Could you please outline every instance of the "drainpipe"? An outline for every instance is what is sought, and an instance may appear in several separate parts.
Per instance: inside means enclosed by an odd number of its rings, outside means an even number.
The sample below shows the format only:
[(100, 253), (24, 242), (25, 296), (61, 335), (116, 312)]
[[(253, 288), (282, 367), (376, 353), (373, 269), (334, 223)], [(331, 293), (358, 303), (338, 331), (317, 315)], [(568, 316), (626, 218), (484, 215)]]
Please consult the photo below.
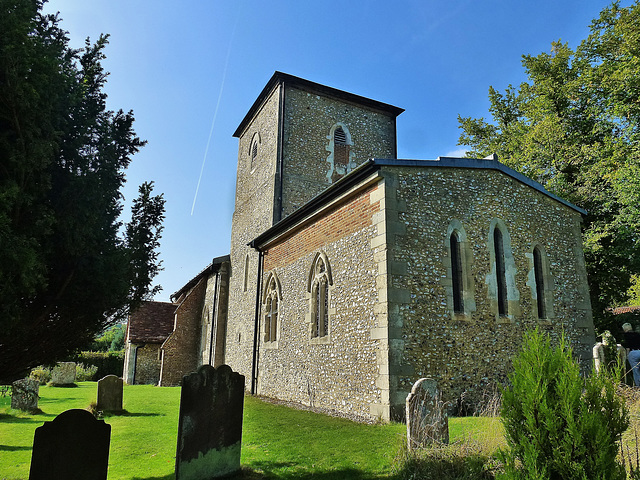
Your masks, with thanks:
[(261, 279), (262, 275), (263, 259), (263, 255), (262, 251), (258, 250), (259, 255), (258, 260), (258, 273), (256, 283), (255, 317), (254, 320), (254, 335), (253, 342), (252, 363), (251, 386), (251, 394), (254, 395), (257, 393), (257, 385), (258, 357), (259, 334), (260, 306)]
[(209, 361), (209, 365), (213, 365), (212, 362), (212, 358), (214, 346), (214, 341), (215, 333), (217, 329), (217, 323), (218, 311), (217, 302), (219, 283), (219, 277), (221, 273), (217, 272), (215, 282), (213, 303), (211, 323), (210, 324), (211, 329), (210, 336)]

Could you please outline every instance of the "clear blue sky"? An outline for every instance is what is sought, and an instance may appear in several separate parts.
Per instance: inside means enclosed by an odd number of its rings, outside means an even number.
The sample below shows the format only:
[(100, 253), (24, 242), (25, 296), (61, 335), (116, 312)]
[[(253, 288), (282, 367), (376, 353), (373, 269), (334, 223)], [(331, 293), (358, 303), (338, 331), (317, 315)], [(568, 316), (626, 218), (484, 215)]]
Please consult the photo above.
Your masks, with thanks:
[[(134, 159), (128, 171), (125, 198), (130, 203), (142, 181), (154, 180), (156, 193), (163, 192), (166, 200), (166, 217), (161, 249), (164, 271), (155, 279), (164, 289), (155, 299), (164, 301), (218, 256), (228, 254), (235, 190), (237, 139), (231, 136), (259, 93), (276, 70), (404, 108), (398, 122), (398, 158), (434, 159), (439, 156), (464, 154), (457, 142), (459, 135), (457, 116), (488, 117), (488, 86), (501, 90), (525, 80), (520, 56), (550, 51), (551, 42), (560, 39), (574, 49), (587, 34), (590, 23), (609, 2), (602, 0), (426, 0), (372, 1), (238, 0), (228, 1), (198, 0), (178, 1), (154, 0), (53, 0), (45, 5), (45, 12), (59, 12), (74, 47), (82, 47), (87, 36), (94, 40), (103, 32), (111, 35), (104, 67), (111, 73), (106, 89), (109, 109), (134, 110), (136, 133), (149, 142)], [(194, 198), (202, 168), (202, 179), (194, 207)]]

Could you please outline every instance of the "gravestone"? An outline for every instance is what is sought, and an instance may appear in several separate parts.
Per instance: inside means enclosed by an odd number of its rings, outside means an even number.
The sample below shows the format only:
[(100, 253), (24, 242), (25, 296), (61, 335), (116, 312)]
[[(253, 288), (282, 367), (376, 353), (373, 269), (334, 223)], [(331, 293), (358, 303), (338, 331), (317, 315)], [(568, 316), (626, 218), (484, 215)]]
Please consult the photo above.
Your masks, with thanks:
[(111, 427), (102, 420), (98, 420), (87, 410), (74, 409), (63, 412), (50, 422), (46, 422), (35, 430), (29, 480), (44, 480), (61, 479), (68, 480), (107, 480), (107, 474)]
[[(606, 364), (605, 353), (605, 344), (601, 342), (597, 342), (594, 346), (592, 350), (594, 363), (594, 367), (596, 371), (601, 371), (602, 366)], [(620, 344), (616, 344), (616, 348), (620, 362), (623, 366), (627, 359), (626, 349)]]
[(449, 439), (448, 428), (448, 416), (435, 380), (427, 378), (421, 378), (414, 385), (406, 400), (406, 415), (408, 448), (413, 449), (423, 447), (433, 443), (448, 443)]
[(76, 369), (76, 364), (73, 362), (60, 362), (53, 368), (52, 373), (51, 383), (58, 386), (71, 385), (75, 383)]
[(107, 375), (97, 382), (97, 409), (103, 411), (118, 411), (122, 410), (123, 398), (123, 379), (114, 375)]
[(32, 379), (26, 378), (13, 382), (12, 387), (11, 408), (26, 411), (32, 411), (37, 410), (38, 406), (39, 392), (39, 381)]
[(202, 480), (221, 477), (240, 470), (240, 461), (245, 377), (225, 365), (220, 365), (217, 369), (209, 365), (203, 365), (196, 372), (183, 377), (181, 395), (175, 475), (177, 480)]

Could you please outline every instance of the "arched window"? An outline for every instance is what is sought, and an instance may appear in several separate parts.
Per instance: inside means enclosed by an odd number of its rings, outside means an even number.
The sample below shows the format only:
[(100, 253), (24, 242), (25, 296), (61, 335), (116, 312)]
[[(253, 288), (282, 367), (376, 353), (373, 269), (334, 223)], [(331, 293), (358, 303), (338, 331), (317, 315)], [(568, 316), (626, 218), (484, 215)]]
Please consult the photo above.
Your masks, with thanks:
[(330, 323), (329, 288), (332, 283), (330, 268), (326, 255), (322, 253), (318, 253), (315, 257), (310, 270), (308, 285), (308, 290), (310, 293), (310, 313), (309, 317), (311, 324), (311, 339), (326, 338), (329, 334)]
[(327, 160), (330, 166), (326, 176), (329, 182), (332, 183), (338, 180), (343, 176), (351, 171), (356, 165), (351, 156), (351, 146), (353, 145), (350, 133), (346, 125), (341, 123), (337, 123), (331, 129), (328, 138), (329, 142), (325, 149), (330, 153)]
[(542, 254), (539, 246), (536, 246), (533, 251), (534, 269), (534, 274), (537, 302), (537, 308), (538, 310), (537, 315), (539, 319), (546, 319), (545, 293), (544, 276), (542, 258)]
[(458, 232), (454, 231), (450, 236), (451, 266), (452, 278), (453, 300), (454, 313), (464, 313), (464, 291), (462, 261), (461, 257), (460, 240), (458, 236)]
[(249, 256), (250, 255), (246, 254), (245, 259), (244, 270), (243, 287), (243, 291), (246, 292), (248, 288), (249, 267)]
[(334, 132), (334, 165), (340, 165), (346, 167), (349, 162), (349, 145), (347, 144), (347, 140), (345, 132), (341, 126), (338, 126)]
[(255, 133), (253, 137), (250, 146), (249, 152), (250, 164), (250, 169), (252, 173), (257, 165), (258, 161), (259, 145), (260, 141), (260, 137), (259, 133)]
[(493, 232), (494, 242), (495, 265), (497, 288), (497, 294), (498, 312), (500, 316), (508, 316), (507, 286), (505, 262), (504, 243), (502, 232), (496, 225)]
[(443, 257), (444, 265), (448, 273), (447, 278), (443, 277), (447, 301), (448, 310), (451, 318), (459, 320), (470, 319), (470, 315), (476, 310), (475, 295), (475, 280), (471, 271), (473, 255), (468, 243), (466, 233), (462, 223), (456, 219), (452, 219), (447, 229), (446, 235), (443, 239), (443, 245), (448, 253)]
[(264, 342), (275, 342), (278, 337), (278, 324), (280, 293), (280, 285), (275, 273), (271, 273), (267, 280), (263, 300), (264, 324)]

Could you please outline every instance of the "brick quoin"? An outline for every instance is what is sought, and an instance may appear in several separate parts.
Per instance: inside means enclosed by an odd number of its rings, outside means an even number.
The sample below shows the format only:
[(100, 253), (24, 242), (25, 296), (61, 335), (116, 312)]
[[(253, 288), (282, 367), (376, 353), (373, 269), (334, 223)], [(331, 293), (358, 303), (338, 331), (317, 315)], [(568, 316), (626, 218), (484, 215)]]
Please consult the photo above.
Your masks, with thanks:
[(372, 225), (372, 216), (381, 209), (379, 202), (371, 204), (370, 193), (378, 187), (372, 186), (338, 208), (326, 213), (309, 225), (298, 231), (271, 248), (264, 253), (264, 270), (269, 271), (277, 267), (285, 266), (333, 241), (337, 240)]

